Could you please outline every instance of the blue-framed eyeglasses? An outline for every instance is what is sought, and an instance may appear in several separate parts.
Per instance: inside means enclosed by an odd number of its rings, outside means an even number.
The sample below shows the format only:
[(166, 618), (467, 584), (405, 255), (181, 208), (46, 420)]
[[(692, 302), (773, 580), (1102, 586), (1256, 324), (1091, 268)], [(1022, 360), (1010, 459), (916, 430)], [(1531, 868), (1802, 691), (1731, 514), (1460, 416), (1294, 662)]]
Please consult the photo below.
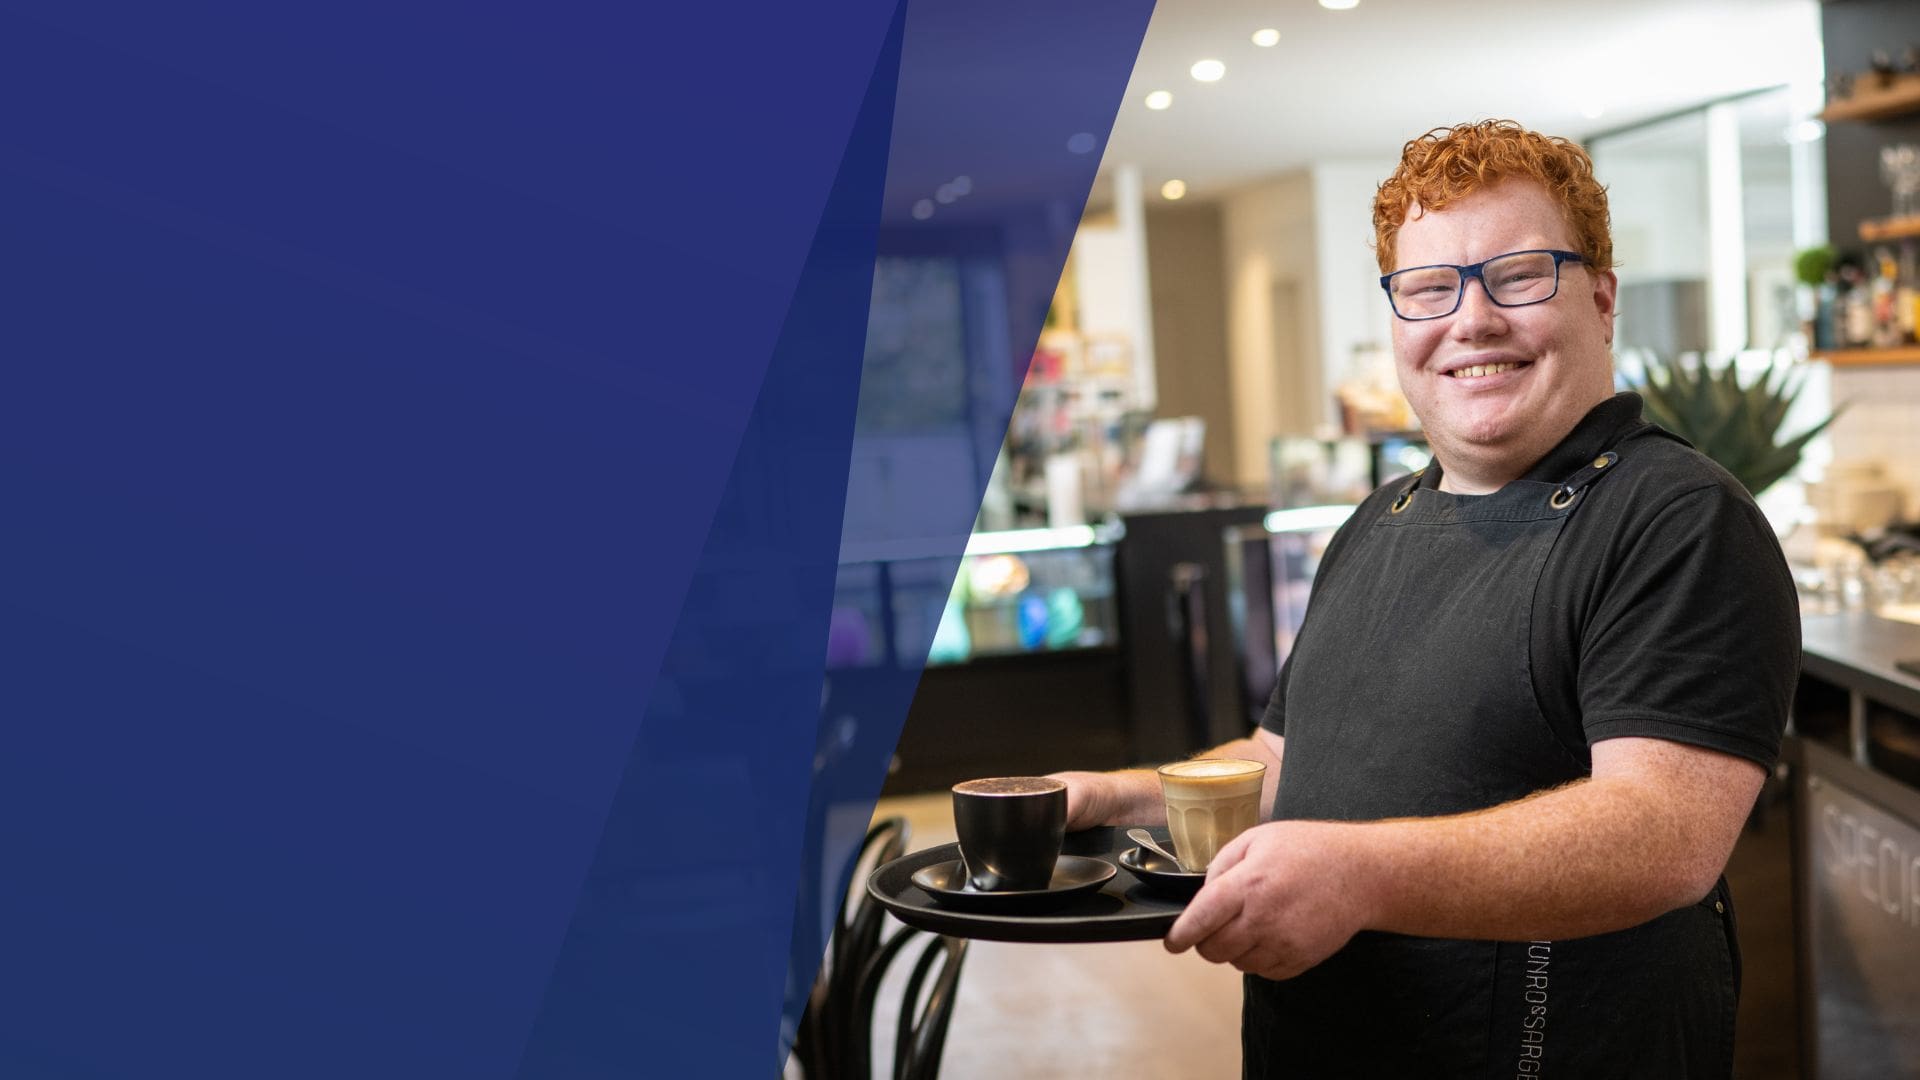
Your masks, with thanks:
[(1545, 302), (1557, 295), (1560, 265), (1565, 262), (1585, 262), (1579, 253), (1561, 250), (1538, 249), (1509, 252), (1470, 266), (1440, 264), (1403, 269), (1379, 278), (1397, 318), (1414, 322), (1453, 315), (1462, 302), (1466, 281), (1478, 277), (1491, 303), (1504, 307), (1517, 307)]

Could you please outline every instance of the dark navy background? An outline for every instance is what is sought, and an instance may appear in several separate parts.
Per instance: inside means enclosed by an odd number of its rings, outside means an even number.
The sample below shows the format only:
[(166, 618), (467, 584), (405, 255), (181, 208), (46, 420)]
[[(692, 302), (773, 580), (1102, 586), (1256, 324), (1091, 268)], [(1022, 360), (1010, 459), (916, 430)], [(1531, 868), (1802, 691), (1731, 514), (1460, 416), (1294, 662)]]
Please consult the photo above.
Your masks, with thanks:
[[(958, 554), (1145, 25), (1150, 3), (879, 2), (791, 5), (85, 3), (0, 3), (0, 536), (0, 1077), (41, 1078), (768, 1076), (796, 1002), (919, 671), (917, 659), (836, 699), (826, 668), (829, 615), (844, 547), (905, 542), (938, 559)], [(883, 268), (954, 267), (969, 289), (968, 330), (956, 347), (876, 355), (868, 345), (876, 256)], [(972, 469), (916, 478), (910, 452), (921, 417), (972, 447)], [(960, 174), (972, 193), (921, 218), (912, 205)], [(847, 482), (876, 459), (907, 470), (887, 486)]]

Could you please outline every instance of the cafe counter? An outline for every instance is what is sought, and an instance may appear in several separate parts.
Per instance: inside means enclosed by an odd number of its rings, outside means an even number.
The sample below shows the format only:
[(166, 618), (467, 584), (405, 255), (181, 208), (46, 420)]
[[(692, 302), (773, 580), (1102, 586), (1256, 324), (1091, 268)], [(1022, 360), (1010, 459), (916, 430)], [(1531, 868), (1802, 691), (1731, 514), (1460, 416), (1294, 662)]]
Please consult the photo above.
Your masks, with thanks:
[(1794, 956), (1799, 988), (1802, 1075), (1823, 1080), (1875, 1076), (1920, 1076), (1920, 678), (1900, 665), (1920, 661), (1920, 627), (1858, 611), (1804, 617), (1802, 679), (1785, 756), (1793, 808), (1793, 866)]
[[(1803, 681), (1795, 712), (1796, 734), (1829, 744), (1856, 762), (1920, 789), (1920, 674), (1920, 626), (1858, 611), (1804, 616), (1802, 621)], [(1914, 672), (1901, 668), (1903, 662), (1914, 666)]]

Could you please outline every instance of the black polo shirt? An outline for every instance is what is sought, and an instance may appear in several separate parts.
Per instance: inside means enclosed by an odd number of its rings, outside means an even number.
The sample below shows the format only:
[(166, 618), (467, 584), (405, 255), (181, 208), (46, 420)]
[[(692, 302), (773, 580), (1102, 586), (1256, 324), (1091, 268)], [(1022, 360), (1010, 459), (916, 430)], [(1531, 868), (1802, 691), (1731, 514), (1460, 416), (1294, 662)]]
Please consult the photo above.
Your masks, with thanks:
[[(1589, 771), (1591, 743), (1615, 737), (1650, 737), (1722, 751), (1772, 768), (1787, 719), (1800, 665), (1798, 603), (1791, 576), (1773, 531), (1739, 481), (1689, 445), (1641, 419), (1641, 398), (1625, 392), (1594, 408), (1564, 440), (1521, 478), (1558, 484), (1610, 449), (1620, 454), (1618, 464), (1584, 494), (1587, 500), (1557, 540), (1530, 595), (1514, 595), (1512, 604), (1532, 604), (1530, 672), (1534, 694), (1555, 735)], [(1409, 484), (1437, 488), (1442, 472), (1437, 462), (1416, 479), (1395, 480), (1372, 494), (1330, 543), (1317, 572), (1320, 583), (1341, 572), (1341, 554)], [(1281, 673), (1261, 726), (1283, 736), (1290, 660)], [(1311, 604), (1300, 634), (1315, 632)]]

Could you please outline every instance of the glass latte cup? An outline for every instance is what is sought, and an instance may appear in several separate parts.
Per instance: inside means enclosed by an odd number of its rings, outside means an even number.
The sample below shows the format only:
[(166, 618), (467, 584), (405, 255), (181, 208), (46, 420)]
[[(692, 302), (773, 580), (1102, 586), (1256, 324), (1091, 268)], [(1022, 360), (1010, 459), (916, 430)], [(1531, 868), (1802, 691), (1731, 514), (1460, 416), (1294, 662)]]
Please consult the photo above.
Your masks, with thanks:
[(1173, 847), (1182, 872), (1204, 873), (1219, 850), (1259, 821), (1261, 795), (1266, 767), (1262, 762), (1241, 759), (1201, 758), (1168, 764), (1158, 769)]

